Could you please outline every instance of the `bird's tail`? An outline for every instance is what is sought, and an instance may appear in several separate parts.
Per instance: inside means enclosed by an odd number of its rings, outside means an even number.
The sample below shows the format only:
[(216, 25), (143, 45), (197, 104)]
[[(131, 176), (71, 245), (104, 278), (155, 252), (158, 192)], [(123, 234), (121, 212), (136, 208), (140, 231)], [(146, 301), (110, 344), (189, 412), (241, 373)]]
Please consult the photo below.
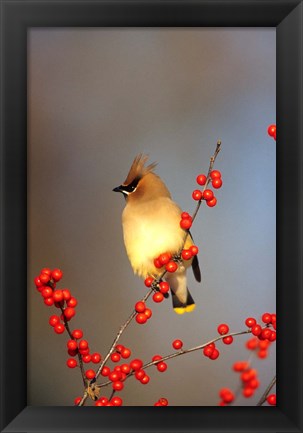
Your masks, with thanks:
[(186, 300), (185, 302), (181, 301), (177, 294), (172, 291), (172, 299), (173, 307), (174, 311), (178, 314), (183, 314), (186, 312), (190, 312), (194, 310), (195, 308), (195, 303), (188, 289), (189, 288), (186, 288), (187, 292), (186, 296)]

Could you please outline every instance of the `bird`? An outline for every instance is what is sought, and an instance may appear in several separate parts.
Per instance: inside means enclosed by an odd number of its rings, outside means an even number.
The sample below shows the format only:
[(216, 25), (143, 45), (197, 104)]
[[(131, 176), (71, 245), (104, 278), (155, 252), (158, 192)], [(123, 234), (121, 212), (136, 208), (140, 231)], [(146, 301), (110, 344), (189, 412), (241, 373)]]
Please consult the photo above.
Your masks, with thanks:
[[(148, 156), (141, 153), (135, 157), (125, 180), (121, 185), (113, 189), (113, 191), (122, 193), (125, 199), (125, 206), (122, 213), (122, 219), (123, 237), (127, 255), (134, 273), (144, 279), (148, 277), (158, 278), (163, 273), (163, 269), (156, 268), (153, 260), (163, 253), (169, 253), (173, 256), (179, 254), (182, 247), (187, 249), (194, 244), (191, 234), (189, 232), (184, 245), (186, 231), (180, 227), (180, 223), (182, 210), (178, 204), (174, 202), (168, 189), (163, 181), (154, 171), (157, 164), (156, 162), (147, 165)], [(184, 261), (180, 258), (177, 271), (173, 273), (166, 272), (164, 278), (170, 286), (173, 308), (177, 314), (194, 311), (195, 307), (195, 302), (188, 289), (186, 274), (187, 268), (191, 266), (196, 280), (201, 282), (201, 272), (196, 254), (192, 259)]]

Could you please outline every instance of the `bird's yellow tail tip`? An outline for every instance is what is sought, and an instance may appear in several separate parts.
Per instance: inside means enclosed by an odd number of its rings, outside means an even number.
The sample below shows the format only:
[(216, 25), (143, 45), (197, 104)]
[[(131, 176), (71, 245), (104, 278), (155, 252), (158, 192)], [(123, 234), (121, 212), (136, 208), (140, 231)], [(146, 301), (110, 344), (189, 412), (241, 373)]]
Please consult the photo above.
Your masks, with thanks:
[(184, 314), (186, 312), (191, 312), (195, 309), (196, 305), (194, 304), (190, 304), (192, 305), (189, 305), (183, 308), (184, 307), (180, 307), (174, 308), (174, 311), (178, 314)]

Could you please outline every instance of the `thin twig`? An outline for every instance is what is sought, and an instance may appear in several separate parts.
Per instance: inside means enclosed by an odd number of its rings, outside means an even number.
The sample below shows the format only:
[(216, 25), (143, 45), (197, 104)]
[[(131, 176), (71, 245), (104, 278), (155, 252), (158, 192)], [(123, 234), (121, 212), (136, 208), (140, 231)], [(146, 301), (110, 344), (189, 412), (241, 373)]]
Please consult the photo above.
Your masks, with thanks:
[[(246, 334), (251, 333), (251, 329), (246, 329), (248, 330), (222, 335), (221, 335), (207, 342), (189, 349), (182, 349), (177, 352), (175, 352), (171, 354), (163, 356), (160, 360), (154, 361), (147, 363), (142, 366), (142, 369), (146, 369), (152, 366), (176, 357), (190, 353), (204, 348), (210, 344), (218, 341), (221, 340), (226, 337), (231, 336), (243, 335)], [(112, 383), (111, 381), (107, 381), (106, 383), (96, 385), (100, 388), (108, 385)], [(135, 371), (132, 371), (132, 372), (128, 374), (125, 380), (135, 374)]]
[(273, 387), (276, 383), (276, 376), (274, 376), (274, 377), (266, 389), (264, 393), (260, 399), (257, 404), (257, 406), (262, 406), (263, 404), (266, 400), (269, 393)]

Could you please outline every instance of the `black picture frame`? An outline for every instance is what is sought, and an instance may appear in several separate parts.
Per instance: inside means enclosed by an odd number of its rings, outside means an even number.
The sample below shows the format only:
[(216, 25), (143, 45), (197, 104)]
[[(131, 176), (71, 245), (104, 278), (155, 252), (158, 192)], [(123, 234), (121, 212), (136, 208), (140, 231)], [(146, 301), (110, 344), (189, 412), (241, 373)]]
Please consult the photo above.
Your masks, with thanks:
[[(303, 9), (301, 0), (249, 0), (143, 1), (93, 1), (77, 0), (57, 1), (1, 0), (1, 109), (1, 290), (0, 294), (1, 322), (1, 432), (86, 431), (128, 432), (133, 431), (161, 432), (184, 431), (302, 432), (302, 321), (299, 317), (302, 313), (302, 102), (302, 33)], [(27, 30), (32, 27), (87, 27), (221, 27), (276, 27), (277, 43), (277, 280), (277, 292), (279, 324), (278, 352), (278, 407), (233, 407), (228, 409), (219, 407), (169, 407), (161, 410), (145, 407), (124, 407), (100, 411), (93, 407), (29, 407), (26, 402), (27, 350), (26, 324), (27, 318), (27, 199)]]

